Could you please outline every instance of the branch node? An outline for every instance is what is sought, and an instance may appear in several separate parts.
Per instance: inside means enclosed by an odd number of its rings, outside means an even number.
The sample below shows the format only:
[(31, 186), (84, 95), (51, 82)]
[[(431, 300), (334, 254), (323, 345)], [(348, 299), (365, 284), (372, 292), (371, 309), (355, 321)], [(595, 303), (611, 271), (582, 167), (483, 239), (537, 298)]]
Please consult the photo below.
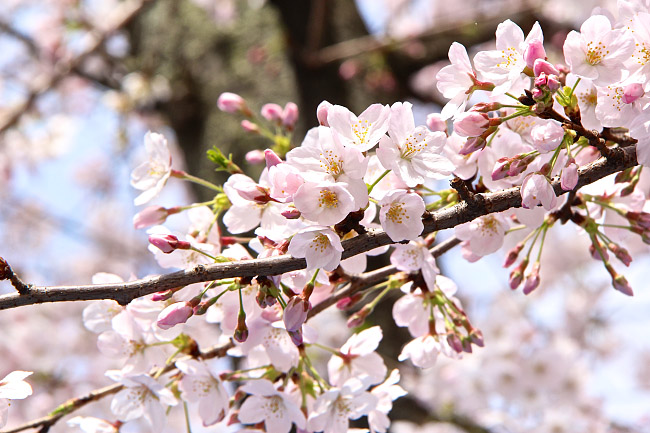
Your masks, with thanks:
[(458, 195), (463, 201), (467, 203), (468, 207), (476, 209), (484, 206), (485, 202), (484, 197), (471, 191), (467, 182), (455, 176), (450, 182), (452, 188), (457, 191)]
[(16, 290), (22, 295), (26, 295), (30, 292), (32, 285), (24, 283), (14, 272), (11, 267), (4, 258), (0, 257), (0, 280), (9, 280)]

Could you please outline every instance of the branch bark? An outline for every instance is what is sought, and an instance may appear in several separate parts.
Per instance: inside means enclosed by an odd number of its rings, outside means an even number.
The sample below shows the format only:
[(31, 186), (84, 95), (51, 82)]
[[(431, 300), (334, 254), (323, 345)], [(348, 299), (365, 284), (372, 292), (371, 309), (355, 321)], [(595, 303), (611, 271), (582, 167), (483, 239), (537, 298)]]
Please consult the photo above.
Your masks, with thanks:
[[(123, 283), (111, 284), (45, 287), (41, 286), (30, 286), (25, 294), (15, 293), (0, 296), (0, 310), (35, 304), (52, 302), (112, 299), (123, 305), (128, 304), (133, 299), (156, 292), (180, 287), (195, 283), (210, 281), (233, 277), (247, 277), (275, 275), (306, 268), (305, 259), (282, 256), (229, 263), (221, 263), (197, 266), (184, 270)], [(514, 187), (498, 192), (474, 195), (472, 203), (462, 202), (456, 205), (425, 215), (423, 236), (435, 231), (451, 228), (481, 216), (521, 206), (520, 187)], [(576, 189), (606, 176), (636, 165), (636, 146), (613, 149), (609, 158), (604, 157), (579, 169), (579, 181)], [(351, 257), (378, 247), (394, 243), (383, 230), (370, 230), (364, 234), (343, 242), (343, 259)], [(557, 178), (552, 182), (557, 196), (567, 193), (561, 189), (560, 182)]]

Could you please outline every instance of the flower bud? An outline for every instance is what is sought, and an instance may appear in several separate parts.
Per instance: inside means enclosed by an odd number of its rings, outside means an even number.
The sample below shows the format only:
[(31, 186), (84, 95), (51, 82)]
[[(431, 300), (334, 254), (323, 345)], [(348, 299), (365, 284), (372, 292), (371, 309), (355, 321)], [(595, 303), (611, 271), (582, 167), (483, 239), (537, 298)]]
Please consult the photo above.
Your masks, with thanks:
[(473, 344), (474, 344), (480, 347), (484, 347), (484, 340), (483, 336), (482, 331), (481, 331), (477, 329), (473, 329), (469, 336)]
[(282, 115), (282, 123), (285, 128), (290, 131), (293, 130), (298, 119), (299, 114), (299, 110), (297, 105), (292, 102), (288, 102), (285, 106)]
[[(158, 206), (148, 206), (133, 217), (133, 223), (135, 229), (139, 229), (149, 227), (155, 225), (163, 224), (165, 221), (168, 215), (179, 212), (176, 210), (172, 212), (164, 207)], [(177, 207), (172, 209), (178, 209)]]
[(158, 248), (164, 253), (168, 254), (177, 249), (190, 249), (191, 247), (190, 243), (185, 241), (180, 241), (176, 236), (168, 234), (153, 234), (149, 236), (149, 242), (153, 245)]
[(488, 115), (485, 113), (471, 111), (463, 113), (458, 117), (454, 123), (454, 130), (458, 135), (468, 137), (479, 137), (490, 125), (490, 121)]
[(456, 352), (458, 353), (462, 353), (463, 352), (463, 348), (461, 340), (456, 334), (450, 334), (448, 335), (447, 336), (447, 342), (450, 347)]
[(507, 253), (506, 258), (503, 265), (504, 268), (510, 267), (517, 259), (518, 255), (521, 251), (523, 249), (524, 245), (523, 243), (519, 243)]
[(561, 176), (561, 188), (565, 191), (569, 191), (574, 189), (578, 182), (578, 165), (574, 162), (572, 162), (562, 169)]
[(300, 330), (297, 330), (293, 331), (288, 331), (288, 333), (293, 343), (297, 346), (301, 346), (303, 343), (303, 338), (302, 331)]
[[(542, 41), (535, 39), (526, 45), (523, 56), (527, 66), (534, 69), (537, 62), (546, 58), (546, 53)], [(538, 75), (535, 71), (536, 77)]]
[(309, 301), (304, 299), (300, 296), (294, 296), (287, 304), (283, 314), (283, 321), (288, 332), (289, 331), (296, 331), (301, 329), (303, 323), (306, 321), (308, 312), (311, 308)]
[(472, 137), (467, 139), (465, 143), (462, 147), (459, 152), (460, 155), (467, 155), (476, 151), (481, 150), (485, 147), (487, 143), (485, 139), (481, 137)]
[(547, 78), (547, 85), (550, 91), (553, 92), (557, 91), (562, 85), (557, 75), (549, 75)]
[(446, 121), (442, 119), (441, 115), (438, 113), (431, 113), (427, 115), (426, 124), (429, 129), (434, 132), (447, 132), (447, 125)]
[(623, 94), (621, 101), (627, 104), (631, 104), (643, 96), (645, 93), (642, 85), (638, 83), (631, 83), (624, 87)]
[(258, 149), (255, 149), (250, 151), (246, 153), (245, 158), (245, 159), (249, 164), (256, 165), (263, 163), (265, 160), (265, 156), (264, 152)]
[(174, 292), (174, 290), (170, 289), (168, 290), (157, 292), (152, 294), (151, 300), (157, 302), (161, 301), (165, 301), (169, 299), (173, 296)]
[(614, 253), (614, 254), (624, 265), (629, 267), (632, 261), (632, 258), (628, 251), (625, 248), (621, 247), (617, 244), (612, 242), (612, 243), (608, 244), (608, 249)]
[(524, 258), (520, 263), (518, 267), (513, 270), (510, 274), (509, 281), (510, 288), (513, 290), (517, 289), (521, 283), (523, 279), (523, 274), (528, 264), (528, 259)]
[(187, 302), (178, 302), (166, 307), (158, 316), (156, 325), (160, 328), (166, 330), (180, 323), (185, 323), (193, 314), (193, 307)]
[(257, 124), (246, 119), (243, 119), (240, 124), (242, 128), (246, 131), (251, 133), (258, 134), (260, 133), (260, 129), (258, 125)]
[(628, 296), (633, 296), (633, 291), (629, 283), (624, 276), (619, 274), (613, 277), (612, 283), (614, 288), (620, 292)]
[(234, 339), (239, 342), (242, 343), (246, 341), (248, 337), (249, 333), (247, 326), (245, 321), (246, 317), (245, 313), (240, 313), (238, 316), (237, 326), (234, 333)]
[(222, 111), (234, 114), (238, 113), (242, 113), (248, 117), (252, 114), (248, 108), (244, 99), (240, 96), (236, 94), (229, 92), (223, 92), (219, 97), (217, 103), (218, 108)]
[(366, 318), (371, 311), (368, 305), (363, 306), (358, 312), (354, 314), (348, 319), (347, 324), (347, 328), (354, 328), (359, 326), (363, 324)]
[(539, 286), (540, 282), (539, 269), (540, 271), (540, 262), (538, 261), (533, 264), (530, 274), (526, 278), (523, 289), (523, 293), (526, 295), (530, 294), (534, 290)]
[(336, 303), (336, 307), (340, 310), (346, 310), (353, 307), (355, 305), (362, 299), (362, 295), (360, 293), (356, 293), (349, 297), (346, 297), (341, 299)]
[(507, 175), (510, 167), (511, 161), (509, 157), (503, 157), (498, 159), (495, 165), (491, 176), (493, 181), (496, 181), (505, 178)]
[(264, 105), (261, 109), (261, 115), (267, 120), (276, 124), (281, 124), (282, 120), (282, 113), (283, 111), (281, 106), (273, 103), (269, 103)]
[(301, 213), (298, 209), (294, 208), (290, 208), (281, 212), (281, 215), (287, 219), (291, 220), (300, 218), (301, 214)]

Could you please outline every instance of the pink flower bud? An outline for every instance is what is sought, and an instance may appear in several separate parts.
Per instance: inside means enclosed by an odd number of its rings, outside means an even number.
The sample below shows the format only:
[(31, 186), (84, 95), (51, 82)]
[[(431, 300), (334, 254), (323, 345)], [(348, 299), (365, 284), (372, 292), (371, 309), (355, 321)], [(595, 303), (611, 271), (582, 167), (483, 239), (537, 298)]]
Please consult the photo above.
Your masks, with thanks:
[(257, 149), (247, 152), (245, 156), (245, 159), (249, 164), (256, 165), (263, 163), (265, 160), (265, 153), (262, 151)]
[(490, 125), (488, 114), (471, 111), (463, 113), (458, 117), (454, 123), (454, 129), (457, 134), (467, 137), (479, 137)]
[(288, 331), (288, 333), (294, 345), (299, 346), (303, 345), (303, 337), (302, 332), (301, 330), (297, 330), (295, 331)]
[(180, 323), (185, 323), (193, 314), (193, 307), (187, 302), (178, 302), (167, 307), (158, 315), (157, 322), (157, 326), (162, 329), (168, 329)]
[(438, 113), (432, 113), (427, 115), (426, 124), (429, 129), (434, 132), (447, 132), (447, 125), (446, 121), (442, 119), (441, 115)]
[(475, 344), (480, 347), (484, 347), (484, 339), (483, 335), (481, 331), (477, 329), (473, 329), (473, 330), (470, 335), (470, 338), (473, 344)]
[(637, 83), (631, 83), (624, 87), (623, 95), (621, 99), (625, 104), (630, 104), (642, 97), (645, 93), (641, 84)]
[(505, 178), (507, 175), (510, 167), (511, 161), (509, 157), (503, 157), (498, 159), (495, 165), (491, 176), (493, 181), (496, 181)]
[(461, 340), (456, 334), (450, 334), (448, 335), (447, 336), (447, 342), (450, 347), (456, 352), (458, 353), (462, 353), (463, 352), (463, 348)]
[(362, 299), (362, 295), (359, 293), (354, 294), (354, 295), (340, 299), (336, 304), (336, 308), (340, 310), (346, 310), (353, 307), (354, 306)]
[(538, 100), (543, 98), (545, 94), (542, 90), (538, 88), (534, 88), (531, 93), (534, 100)]
[(297, 105), (292, 102), (288, 102), (285, 106), (282, 115), (282, 124), (289, 130), (293, 130), (294, 127), (298, 119), (299, 114), (299, 110)]
[(533, 68), (534, 75), (537, 77), (541, 76), (541, 74), (545, 74), (547, 76), (553, 75), (557, 77), (560, 73), (555, 66), (544, 59), (540, 58), (540, 59), (535, 60)]
[(614, 254), (624, 265), (629, 267), (632, 261), (632, 257), (627, 250), (614, 243), (610, 243), (608, 246), (609, 250), (613, 252)]
[(282, 120), (282, 113), (283, 111), (281, 106), (273, 103), (269, 103), (264, 105), (261, 109), (261, 114), (265, 119), (269, 121), (277, 124), (281, 124)]
[(544, 73), (542, 73), (542, 74), (534, 79), (534, 85), (537, 87), (541, 87), (547, 84), (547, 75)]
[(264, 156), (266, 160), (266, 164), (267, 168), (270, 168), (283, 162), (281, 158), (272, 150), (267, 148), (264, 152)]
[(519, 244), (518, 244), (508, 252), (505, 260), (503, 266), (505, 268), (510, 267), (517, 259), (519, 254), (525, 245), (521, 243)]
[(573, 162), (564, 167), (561, 173), (561, 188), (565, 191), (569, 191), (574, 189), (578, 182), (578, 165), (574, 162)]
[(347, 328), (354, 328), (359, 326), (363, 324), (366, 318), (372, 310), (366, 306), (362, 307), (358, 312), (354, 314), (348, 319), (347, 324)]
[(228, 92), (223, 92), (219, 97), (217, 103), (218, 108), (223, 111), (234, 114), (239, 113), (250, 113), (245, 101), (242, 97), (236, 94)]
[(180, 241), (176, 236), (168, 234), (153, 234), (149, 236), (149, 242), (153, 245), (158, 248), (164, 253), (168, 254), (177, 249), (190, 249), (191, 247), (190, 243), (185, 241)]
[(523, 274), (528, 264), (528, 261), (525, 257), (520, 263), (518, 267), (513, 270), (510, 274), (509, 281), (510, 289), (515, 290), (520, 285), (523, 279)]
[(165, 222), (166, 219), (169, 214), (167, 209), (163, 207), (159, 206), (148, 206), (133, 217), (133, 223), (135, 229), (139, 229), (161, 224)]
[(557, 75), (549, 75), (547, 79), (547, 85), (550, 91), (554, 92), (558, 90), (561, 86), (561, 83)]
[(233, 185), (233, 189), (243, 198), (247, 200), (262, 204), (268, 203), (270, 199), (268, 190), (260, 185), (249, 182), (238, 182)]
[(260, 130), (258, 125), (257, 124), (246, 119), (245, 119), (241, 121), (241, 125), (244, 130), (251, 133), (258, 134), (259, 134)]
[(246, 314), (239, 314), (236, 328), (233, 336), (235, 340), (241, 343), (246, 341), (248, 337), (249, 333), (246, 323)]
[(540, 262), (535, 262), (532, 267), (531, 272), (526, 278), (523, 289), (523, 293), (526, 295), (530, 294), (534, 290), (539, 286), (540, 282), (539, 269), (540, 271)]
[(310, 302), (298, 296), (294, 296), (287, 304), (283, 314), (283, 321), (288, 332), (300, 330), (304, 322), (306, 321), (308, 312), (311, 308)]
[(298, 209), (294, 208), (290, 208), (281, 212), (281, 215), (287, 219), (291, 220), (300, 218), (301, 214), (301, 213)]
[(317, 110), (317, 118), (319, 121), (320, 125), (325, 126), (329, 126), (327, 119), (329, 110), (332, 106), (332, 104), (325, 100), (318, 105)]
[(614, 288), (620, 292), (628, 296), (633, 296), (633, 291), (629, 283), (624, 276), (619, 274), (613, 277), (612, 283)]
[[(546, 58), (546, 53), (542, 41), (535, 39), (528, 43), (524, 51), (524, 55), (523, 56), (527, 66), (530, 68), (533, 68), (537, 61), (542, 60)], [(539, 74), (535, 73), (536, 77)]]
[(470, 137), (465, 143), (462, 147), (459, 152), (460, 155), (467, 155), (476, 151), (481, 150), (486, 147), (486, 140), (481, 137)]

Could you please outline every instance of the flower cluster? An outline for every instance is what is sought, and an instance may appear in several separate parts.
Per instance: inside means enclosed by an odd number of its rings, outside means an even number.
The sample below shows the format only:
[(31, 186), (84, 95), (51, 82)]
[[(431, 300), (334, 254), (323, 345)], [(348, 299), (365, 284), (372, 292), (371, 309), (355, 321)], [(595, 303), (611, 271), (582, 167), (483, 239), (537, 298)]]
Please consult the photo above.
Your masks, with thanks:
[[(187, 206), (146, 208), (133, 218), (136, 228), (149, 227), (150, 248), (161, 266), (182, 268), (212, 263), (262, 259), (286, 254), (305, 261), (301, 271), (224, 279), (161, 292), (119, 308), (110, 302), (91, 305), (83, 316), (87, 327), (97, 333), (100, 351), (123, 361), (122, 368), (106, 374), (123, 385), (110, 407), (121, 423), (143, 418), (152, 431), (161, 431), (165, 408), (182, 401), (196, 403), (205, 427), (225, 420), (275, 432), (303, 431), (346, 432), (349, 420), (367, 416), (370, 432), (386, 432), (393, 400), (403, 395), (397, 370), (390, 372), (377, 350), (383, 335), (379, 326), (368, 327), (332, 345), (310, 325), (315, 308), (336, 296), (339, 309), (356, 309), (347, 322), (349, 327), (361, 326), (389, 292), (400, 295), (392, 310), (395, 325), (407, 328), (412, 338), (398, 357), (422, 368), (433, 367), (440, 353), (452, 359), (483, 345), (483, 333), (472, 325), (457, 297), (455, 283), (440, 273), (431, 249), (436, 238), (425, 231), (426, 222), (440, 212), (471, 207), (479, 194), (518, 186), (521, 208), (481, 216), (454, 228), (465, 259), (472, 262), (500, 250), (508, 238), (517, 244), (506, 253), (505, 268), (517, 264), (510, 274), (510, 287), (530, 294), (541, 285), (541, 254), (547, 234), (557, 222), (571, 222), (589, 239), (591, 256), (603, 262), (616, 290), (631, 296), (630, 284), (611, 266), (609, 252), (626, 266), (633, 260), (623, 244), (631, 233), (650, 244), (650, 218), (646, 204), (650, 181), (637, 166), (585, 188), (580, 182), (580, 168), (603, 156), (611, 159), (635, 144), (640, 165), (650, 162), (647, 139), (650, 134), (648, 59), (650, 12), (641, 9), (624, 21), (614, 22), (604, 15), (594, 15), (566, 38), (563, 49), (565, 64), (549, 63), (541, 27), (536, 23), (527, 36), (513, 21), (504, 21), (496, 31), (496, 50), (478, 52), (471, 62), (464, 46), (454, 42), (448, 53), (451, 64), (438, 72), (437, 87), (450, 101), (441, 112), (417, 127), (411, 103), (374, 104), (358, 115), (343, 106), (322, 102), (317, 111), (318, 126), (309, 130), (299, 146), (291, 147), (291, 138), (298, 116), (297, 105), (266, 104), (259, 119), (241, 96), (226, 92), (218, 100), (220, 110), (243, 116), (243, 129), (272, 139), (272, 148), (247, 154), (248, 163), (266, 164), (258, 180), (250, 177), (216, 148), (208, 157), (231, 176), (220, 186), (172, 168), (166, 141), (161, 134), (148, 133), (144, 140), (150, 158), (132, 173), (133, 186), (143, 191), (134, 202), (140, 205), (154, 198), (171, 177), (198, 183), (216, 192), (212, 201)], [(390, 257), (390, 276), (364, 286), (368, 255), (384, 254), (386, 247), (350, 252), (346, 249), (359, 235), (382, 232), (395, 244)], [(204, 321), (213, 325), (219, 343), (233, 339), (229, 355), (244, 357), (243, 370), (228, 371), (217, 361), (203, 357), (197, 345), (206, 339)], [(191, 226), (185, 233), (172, 233), (162, 225), (170, 215), (187, 211)], [(168, 368), (171, 361), (177, 372), (165, 386), (146, 368)], [(312, 362), (324, 352), (331, 354), (325, 379)], [(189, 357), (167, 359), (159, 349), (161, 344), (170, 344)], [(456, 176), (453, 189), (438, 189), (438, 180)], [(366, 302), (356, 288), (377, 294)], [(220, 217), (229, 234), (222, 233), (217, 222)], [(239, 386), (233, 394), (226, 382), (236, 382)], [(483, 102), (470, 105), (479, 92)]]

